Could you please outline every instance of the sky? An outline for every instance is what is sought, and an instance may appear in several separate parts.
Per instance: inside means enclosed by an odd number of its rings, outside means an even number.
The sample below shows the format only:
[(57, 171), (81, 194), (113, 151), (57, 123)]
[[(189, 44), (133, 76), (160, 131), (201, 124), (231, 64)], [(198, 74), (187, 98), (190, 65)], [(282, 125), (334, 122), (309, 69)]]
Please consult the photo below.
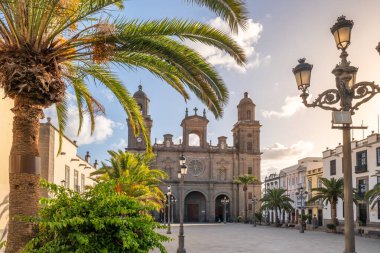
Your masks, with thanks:
[[(207, 111), (207, 116), (210, 121), (208, 128), (208, 139), (217, 144), (217, 136), (227, 136), (229, 145), (232, 145), (231, 127), (237, 120), (237, 105), (246, 91), (256, 105), (256, 118), (261, 124), (262, 174), (272, 173), (297, 163), (298, 159), (308, 156), (321, 156), (326, 147), (335, 148), (342, 140), (342, 132), (331, 129), (331, 112), (320, 109), (306, 109), (301, 102), (292, 71), (299, 58), (305, 57), (313, 66), (310, 91), (313, 99), (324, 90), (335, 87), (334, 77), (330, 72), (340, 60), (330, 28), (339, 16), (344, 15), (355, 22), (348, 51), (350, 64), (359, 68), (357, 81), (380, 81), (380, 57), (375, 48), (380, 40), (380, 14), (380, 0), (320, 0), (316, 1), (294, 0), (246, 0), (249, 13), (248, 28), (233, 36), (245, 50), (249, 60), (244, 68), (237, 66), (231, 58), (215, 49), (186, 42), (190, 46), (195, 48), (214, 65), (227, 84), (230, 94), (229, 104), (224, 108), (224, 117), (216, 121), (211, 112)], [(206, 108), (194, 96), (187, 102), (168, 85), (159, 80), (145, 70), (131, 71), (115, 69), (128, 90), (133, 94), (140, 83), (150, 99), (150, 114), (153, 120), (152, 139), (161, 141), (165, 133), (171, 133), (177, 141), (182, 135), (181, 123), (187, 106), (192, 114), (192, 108)], [(96, 117), (96, 130), (91, 137), (89, 129), (89, 120), (85, 121), (81, 135), (77, 136), (77, 112), (73, 103), (69, 110), (70, 120), (65, 134), (78, 142), (80, 155), (84, 156), (86, 151), (90, 151), (92, 158), (101, 161), (108, 158), (107, 150), (124, 149), (127, 145), (128, 132), (125, 114), (113, 95), (100, 85), (91, 87), (92, 93), (105, 105), (106, 115)], [(227, 29), (226, 24), (207, 9), (189, 5), (181, 0), (127, 0), (123, 11), (113, 13), (132, 19), (158, 19), (166, 17), (192, 19), (208, 23), (222, 30)], [(361, 139), (373, 131), (378, 132), (378, 120), (380, 95), (362, 106), (353, 118), (355, 125), (368, 125), (368, 131), (357, 130), (353, 132), (354, 139)], [(55, 114), (50, 110), (45, 113), (49, 116)]]

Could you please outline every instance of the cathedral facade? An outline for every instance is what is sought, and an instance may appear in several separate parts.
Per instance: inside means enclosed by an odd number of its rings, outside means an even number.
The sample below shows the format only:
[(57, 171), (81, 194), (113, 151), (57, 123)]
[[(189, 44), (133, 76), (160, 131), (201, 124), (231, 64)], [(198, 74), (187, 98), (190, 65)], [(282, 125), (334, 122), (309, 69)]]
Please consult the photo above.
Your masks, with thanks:
[[(246, 92), (237, 107), (237, 122), (232, 126), (233, 140), (233, 146), (227, 145), (227, 137), (223, 136), (218, 137), (218, 143), (214, 145), (207, 141), (207, 127), (209, 122), (204, 111), (198, 115), (198, 109), (194, 107), (194, 112), (191, 116), (187, 109), (180, 125), (183, 130), (182, 142), (173, 143), (173, 135), (169, 133), (164, 135), (163, 144), (154, 143), (153, 148), (156, 158), (156, 167), (165, 171), (169, 175), (169, 179), (165, 181), (166, 185), (162, 185), (163, 192), (167, 192), (167, 186), (171, 185), (172, 196), (178, 200), (179, 194), (179, 181), (178, 177), (179, 163), (179, 157), (183, 154), (186, 158), (186, 163), (188, 171), (184, 181), (184, 222), (211, 222), (223, 220), (223, 207), (221, 200), (225, 197), (229, 199), (229, 203), (226, 208), (227, 220), (234, 221), (239, 217), (244, 217), (245, 204), (243, 186), (234, 183), (234, 178), (240, 175), (253, 175), (260, 181), (260, 163), (261, 159), (260, 144), (260, 123), (255, 118), (255, 105)], [(150, 138), (153, 121), (149, 114), (149, 99), (140, 86), (134, 97), (140, 106), (145, 121), (147, 130)], [(144, 139), (140, 136), (135, 136), (129, 126), (127, 151), (136, 152), (144, 152), (146, 145)], [(259, 200), (261, 196), (261, 184), (248, 186), (247, 194), (248, 198), (247, 202), (248, 214), (252, 218), (252, 197), (256, 196)], [(177, 201), (172, 207), (174, 222), (179, 220), (179, 201)], [(194, 143), (194, 136), (197, 141)], [(157, 218), (162, 219), (162, 216)]]

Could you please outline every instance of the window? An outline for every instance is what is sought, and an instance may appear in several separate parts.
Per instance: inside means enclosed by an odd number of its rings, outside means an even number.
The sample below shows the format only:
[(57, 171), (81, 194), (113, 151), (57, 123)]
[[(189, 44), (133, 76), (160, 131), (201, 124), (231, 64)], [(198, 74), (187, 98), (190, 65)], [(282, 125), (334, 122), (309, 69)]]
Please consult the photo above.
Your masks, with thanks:
[(251, 211), (252, 211), (252, 204), (248, 204), (248, 210)]
[(311, 192), (312, 186), (312, 181), (311, 177), (308, 181), (308, 191)]
[(247, 120), (251, 120), (251, 111), (249, 110), (247, 110)]
[(380, 183), (380, 176), (377, 176), (377, 183)]
[(356, 153), (356, 160), (355, 173), (367, 172), (367, 151), (365, 150), (366, 151), (361, 151)]
[(252, 192), (248, 192), (248, 200), (251, 200), (252, 198)]
[(248, 167), (248, 174), (251, 175), (252, 175), (252, 167)]
[(253, 146), (252, 142), (247, 142), (247, 151), (252, 151), (253, 147)]
[(65, 187), (68, 188), (70, 187), (70, 167), (66, 165), (65, 168)]
[(322, 186), (321, 176), (320, 178), (319, 176), (317, 182), (318, 188), (321, 188)]
[(76, 170), (74, 170), (74, 190), (79, 191), (79, 187), (78, 176), (78, 171)]
[(336, 160), (331, 160), (330, 163), (330, 175), (336, 175)]
[(376, 156), (377, 166), (380, 166), (380, 148), (379, 146), (376, 150)]
[(81, 174), (81, 190), (84, 191), (85, 185), (85, 175), (83, 174)]
[(293, 176), (292, 181), (292, 185), (296, 184), (295, 183), (295, 178)]
[(367, 186), (366, 179), (362, 179), (358, 180), (358, 190), (359, 196), (363, 197), (367, 190)]
[(380, 219), (380, 201), (379, 199), (377, 203), (378, 209), (378, 219)]

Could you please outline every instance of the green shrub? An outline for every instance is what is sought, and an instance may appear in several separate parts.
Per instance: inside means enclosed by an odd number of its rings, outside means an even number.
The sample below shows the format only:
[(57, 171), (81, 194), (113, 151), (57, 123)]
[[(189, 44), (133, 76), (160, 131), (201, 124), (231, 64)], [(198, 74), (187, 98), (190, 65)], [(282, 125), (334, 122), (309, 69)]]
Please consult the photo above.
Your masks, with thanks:
[(148, 252), (155, 248), (159, 248), (161, 252), (167, 252), (162, 243), (170, 239), (156, 232), (156, 229), (162, 227), (157, 223), (153, 219), (149, 213), (152, 209), (139, 203), (136, 199), (129, 197), (122, 193), (116, 191), (116, 186), (119, 182), (110, 179), (110, 181), (102, 182), (92, 188), (81, 194), (47, 182), (42, 182), (43, 186), (53, 195), (53, 198), (44, 198), (40, 200), (42, 206), (37, 219), (32, 218), (28, 219), (35, 222), (39, 225), (39, 232), (37, 236), (28, 243), (24, 250), (26, 252), (79, 252), (83, 253), (108, 252)]

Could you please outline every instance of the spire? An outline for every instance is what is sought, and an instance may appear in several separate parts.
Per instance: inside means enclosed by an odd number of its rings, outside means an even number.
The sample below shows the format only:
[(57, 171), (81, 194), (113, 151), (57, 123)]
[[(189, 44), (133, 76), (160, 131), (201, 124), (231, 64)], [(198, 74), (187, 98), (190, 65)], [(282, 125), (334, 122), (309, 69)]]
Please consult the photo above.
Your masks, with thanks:
[(248, 98), (248, 92), (244, 92), (244, 98)]
[(185, 117), (188, 117), (188, 108), (186, 108), (185, 113)]
[(203, 113), (203, 117), (206, 118), (206, 110), (204, 108)]
[(142, 91), (142, 87), (141, 82), (138, 87), (139, 91)]

